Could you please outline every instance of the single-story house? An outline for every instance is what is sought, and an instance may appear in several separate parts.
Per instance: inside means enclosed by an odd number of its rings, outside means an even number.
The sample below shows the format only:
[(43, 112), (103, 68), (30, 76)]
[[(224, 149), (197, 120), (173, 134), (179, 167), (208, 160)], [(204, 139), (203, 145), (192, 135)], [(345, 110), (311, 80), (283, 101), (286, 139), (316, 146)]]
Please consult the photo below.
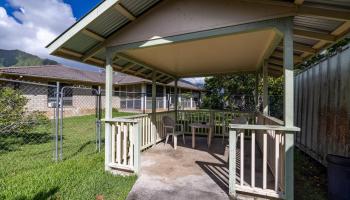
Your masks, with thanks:
[[(99, 89), (101, 92), (102, 98), (101, 102), (104, 109), (104, 97), (105, 71), (96, 72), (84, 70), (61, 65), (45, 65), (43, 66), (28, 66), (0, 68), (0, 77), (4, 79), (17, 80), (15, 81), (8, 81), (0, 80), (0, 83), (20, 89), (29, 100), (27, 108), (32, 111), (37, 110), (47, 112), (49, 116), (52, 116), (54, 103), (56, 100), (56, 86), (58, 82), (61, 89), (63, 88), (63, 101), (65, 116), (74, 116), (95, 113), (96, 99)], [(113, 108), (124, 111), (133, 112), (151, 112), (151, 101), (152, 91), (151, 81), (141, 78), (120, 73), (113, 76), (114, 85)], [(199, 87), (185, 81), (178, 81), (179, 98), (180, 104), (178, 105), (179, 109), (196, 109), (199, 107), (202, 89)], [(174, 109), (173, 97), (174, 91), (174, 82), (167, 84), (157, 84), (157, 111), (161, 111)]]

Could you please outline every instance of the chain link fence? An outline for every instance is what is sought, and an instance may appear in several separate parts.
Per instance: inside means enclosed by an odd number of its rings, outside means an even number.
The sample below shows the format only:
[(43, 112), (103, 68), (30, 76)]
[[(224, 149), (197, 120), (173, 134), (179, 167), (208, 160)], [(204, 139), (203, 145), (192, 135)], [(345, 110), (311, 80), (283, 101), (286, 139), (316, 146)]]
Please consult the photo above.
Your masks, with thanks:
[(74, 87), (61, 84), (45, 84), (4, 79), (0, 79), (0, 162), (8, 164), (0, 166), (0, 173), (11, 173), (24, 168), (33, 168), (60, 160), (67, 159), (77, 156), (86, 155), (101, 151), (103, 139), (102, 135), (101, 116), (103, 115), (101, 107), (103, 98), (99, 89)]
[[(96, 152), (100, 152), (103, 147), (104, 137), (104, 128), (101, 123), (101, 119), (104, 114), (105, 100), (105, 91), (98, 87), (77, 87), (61, 83), (56, 83), (46, 84), (14, 80), (0, 79), (0, 157), (1, 161), (6, 160), (14, 165), (24, 159), (33, 164), (52, 162), (76, 157), (78, 155), (89, 155)], [(114, 91), (112, 98), (113, 113), (120, 111), (124, 112), (141, 113), (147, 113), (152, 111), (152, 99), (151, 94), (139, 92)], [(199, 100), (194, 98), (189, 94), (179, 94), (178, 106), (178, 110), (195, 109), (199, 107)], [(161, 97), (156, 98), (157, 111), (173, 110), (175, 103), (173, 94), (165, 94)]]
[(56, 130), (55, 118), (56, 112), (55, 108), (48, 100), (48, 96), (56, 97), (56, 93), (49, 94), (50, 91), (56, 91), (56, 85), (42, 84), (17, 81), (11, 81), (4, 79), (0, 79), (0, 160), (2, 164), (0, 166), (0, 179), (5, 176), (15, 173), (26, 168), (36, 168), (53, 161), (53, 154), (55, 147), (53, 137)]

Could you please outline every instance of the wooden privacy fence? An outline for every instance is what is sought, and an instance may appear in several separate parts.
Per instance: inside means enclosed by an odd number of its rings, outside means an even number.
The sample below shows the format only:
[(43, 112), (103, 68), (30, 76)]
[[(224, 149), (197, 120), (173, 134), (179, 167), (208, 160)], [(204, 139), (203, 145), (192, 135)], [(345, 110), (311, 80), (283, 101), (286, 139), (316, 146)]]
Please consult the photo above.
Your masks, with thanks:
[(325, 59), (319, 63), (304, 71), (295, 76), (295, 118), (296, 126), (301, 127), (301, 132), (296, 135), (296, 145), (301, 149), (322, 163), (326, 165), (326, 154), (333, 154), (350, 157), (350, 50), (348, 46), (336, 54)]

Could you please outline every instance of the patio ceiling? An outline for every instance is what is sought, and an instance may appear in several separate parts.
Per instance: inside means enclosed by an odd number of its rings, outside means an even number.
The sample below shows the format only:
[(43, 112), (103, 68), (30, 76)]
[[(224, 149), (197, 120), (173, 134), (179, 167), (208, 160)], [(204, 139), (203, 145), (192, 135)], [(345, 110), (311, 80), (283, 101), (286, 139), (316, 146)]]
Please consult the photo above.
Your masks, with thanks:
[(155, 70), (160, 70), (177, 77), (190, 77), (229, 73), (240, 72), (256, 72), (262, 64), (265, 58), (269, 56), (282, 39), (282, 34), (275, 29), (266, 29), (247, 33), (235, 34), (224, 36), (186, 42), (174, 43), (146, 48), (139, 48), (123, 52), (133, 60), (138, 60), (150, 66), (154, 66)]
[[(134, 24), (141, 18), (148, 15), (163, 2), (173, 2), (170, 0), (166, 1), (156, 0), (105, 0), (60, 36), (47, 46), (51, 54), (85, 63), (103, 67), (105, 66), (105, 48), (114, 38), (118, 38), (118, 34)], [(281, 11), (277, 16), (261, 17), (254, 20), (258, 21), (286, 16), (295, 16), (294, 21), (294, 60), (295, 64), (301, 63), (315, 54), (337, 41), (350, 32), (350, 2), (341, 1), (307, 0), (284, 0), (276, 1), (268, 0), (264, 1), (256, 0), (242, 0), (238, 1), (232, 1), (241, 4), (246, 7), (259, 7), (272, 10), (277, 8)], [(157, 81), (162, 82), (169, 82), (173, 77), (172, 75), (177, 74), (183, 76), (189, 76), (194, 74), (185, 67), (179, 68), (179, 64), (186, 66), (194, 65), (193, 59), (186, 58), (186, 54), (179, 50), (182, 47), (193, 46), (196, 42), (191, 42), (182, 44), (172, 44), (147, 49), (147, 51), (160, 53), (168, 59), (161, 60), (145, 52), (146, 49), (134, 50), (123, 52), (126, 56), (138, 58), (141, 62), (129, 62), (134, 60), (128, 58), (124, 59), (119, 58), (114, 60), (113, 67), (117, 70), (129, 74), (151, 79), (151, 75), (154, 69), (165, 69), (165, 71), (157, 70)], [(276, 74), (281, 73), (283, 64), (283, 51), (280, 44), (280, 47), (275, 48), (268, 59), (269, 67), (269, 72)], [(204, 65), (203, 69), (208, 68), (210, 62), (215, 69), (220, 63), (214, 61), (214, 56), (218, 51), (207, 49), (201, 56), (197, 48), (190, 53), (203, 59), (197, 59), (198, 63), (197, 68), (200, 68), (199, 64)], [(238, 71), (249, 71), (260, 65), (249, 66), (248, 60), (241, 58), (235, 63), (229, 63), (225, 51), (221, 51), (224, 65), (223, 68), (227, 68), (227, 66), (236, 66)], [(249, 49), (248, 45), (241, 45), (241, 50), (234, 47), (227, 47), (229, 51), (238, 52), (243, 52)], [(255, 64), (260, 63), (258, 54), (253, 53)], [(201, 42), (209, 43), (215, 40), (224, 41), (223, 37), (211, 40)], [(263, 43), (258, 49), (263, 51), (268, 43)], [(168, 62), (175, 58), (178, 58), (179, 63), (172, 63)], [(250, 33), (245, 37), (254, 37), (254, 33)], [(216, 46), (216, 50), (220, 49), (224, 46)], [(238, 68), (243, 66), (247, 68), (243, 70)], [(163, 68), (166, 64), (170, 69)], [(204, 63), (203, 58), (208, 61)], [(247, 23), (245, 20), (240, 23)], [(203, 71), (205, 75), (208, 72)], [(173, 55), (174, 51), (178, 52)], [(231, 39), (235, 40), (233, 36)]]

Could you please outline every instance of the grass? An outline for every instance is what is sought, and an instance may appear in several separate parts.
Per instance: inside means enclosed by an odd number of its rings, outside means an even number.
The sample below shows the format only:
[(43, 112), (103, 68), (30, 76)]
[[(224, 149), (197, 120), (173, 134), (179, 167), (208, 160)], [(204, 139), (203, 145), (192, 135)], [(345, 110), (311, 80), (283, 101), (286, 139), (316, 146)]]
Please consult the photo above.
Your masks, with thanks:
[[(113, 175), (104, 171), (104, 150), (97, 154), (95, 142), (95, 119), (93, 114), (87, 116), (64, 118), (64, 129), (63, 161), (55, 163), (53, 159), (54, 145), (50, 136), (52, 130), (47, 127), (39, 127), (33, 132), (25, 136), (0, 138), (3, 146), (8, 145), (0, 153), (0, 199), (15, 199), (19, 200), (32, 199), (96, 199), (97, 197), (105, 199), (125, 199), (136, 179), (136, 176), (125, 177)], [(113, 116), (121, 116), (130, 115), (130, 113), (120, 113), (114, 112)]]
[[(53, 160), (53, 156), (54, 144), (51, 137), (52, 130), (47, 127), (39, 127), (32, 133), (25, 135), (16, 135), (16, 137), (0, 137), (0, 199), (11, 199), (21, 200), (32, 199), (36, 200), (43, 199), (95, 199), (103, 197), (104, 200), (113, 199), (125, 199), (128, 193), (136, 180), (135, 176), (127, 177), (115, 176), (104, 171), (104, 156), (103, 149), (100, 154), (96, 152), (95, 137), (95, 118), (93, 114), (87, 116), (64, 118), (64, 127), (63, 161), (56, 163)], [(326, 169), (307, 155), (296, 149), (295, 152), (295, 199), (306, 200), (318, 200), (327, 199)], [(132, 113), (123, 113), (113, 111), (113, 117), (130, 115)]]
[(326, 168), (316, 161), (304, 153), (299, 150), (300, 149), (295, 148), (295, 166), (294, 170), (295, 184), (295, 199), (302, 200), (327, 200), (327, 177)]

